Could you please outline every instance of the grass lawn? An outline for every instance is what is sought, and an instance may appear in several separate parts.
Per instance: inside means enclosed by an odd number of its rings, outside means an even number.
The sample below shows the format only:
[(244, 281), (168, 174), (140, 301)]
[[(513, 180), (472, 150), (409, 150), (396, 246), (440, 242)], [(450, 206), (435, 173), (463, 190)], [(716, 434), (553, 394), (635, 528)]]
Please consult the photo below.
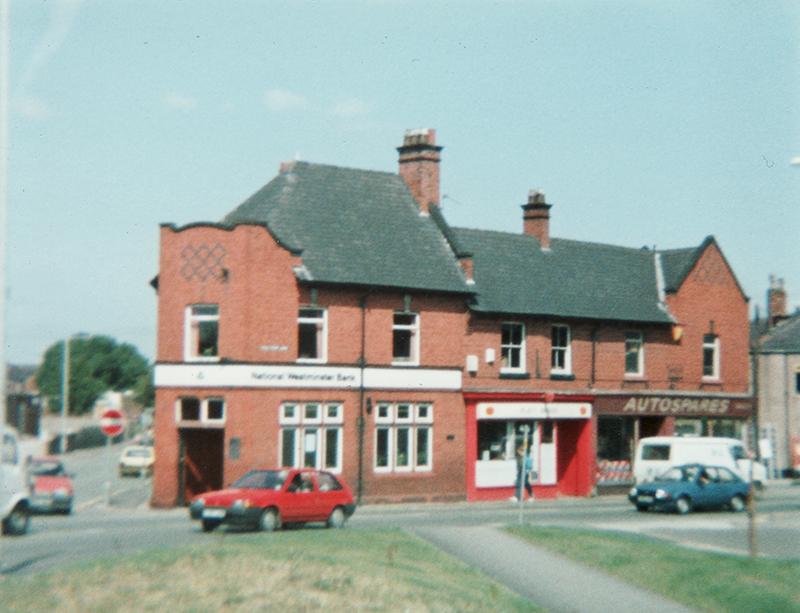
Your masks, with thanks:
[(745, 558), (729, 555), (694, 551), (635, 535), (605, 532), (517, 526), (508, 528), (509, 532), (554, 552), (617, 576), (631, 583), (663, 595), (688, 606), (702, 611), (741, 612), (767, 611), (771, 613), (800, 611), (800, 562)]
[(274, 610), (289, 613), (304, 611), (537, 611), (536, 607), (495, 582), (411, 535), (395, 530), (323, 530), (308, 529), (273, 533), (211, 534), (207, 543), (176, 549), (159, 550), (72, 566), (55, 572), (23, 577), (0, 578), (0, 608), (4, 611), (46, 612), (181, 611), (201, 612)]

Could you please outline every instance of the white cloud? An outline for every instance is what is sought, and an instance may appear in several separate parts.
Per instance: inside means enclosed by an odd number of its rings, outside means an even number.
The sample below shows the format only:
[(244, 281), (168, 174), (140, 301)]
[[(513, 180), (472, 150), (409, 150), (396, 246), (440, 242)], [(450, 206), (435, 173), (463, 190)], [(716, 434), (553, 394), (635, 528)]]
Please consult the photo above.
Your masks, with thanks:
[(43, 100), (39, 98), (31, 96), (13, 98), (12, 107), (17, 113), (28, 119), (37, 120), (44, 120), (52, 117), (52, 112), (48, 104)]
[(165, 94), (163, 101), (168, 108), (179, 111), (193, 111), (198, 105), (196, 98), (173, 91)]
[(367, 114), (370, 110), (367, 104), (358, 98), (350, 98), (348, 99), (342, 100), (335, 104), (332, 110), (333, 114), (340, 117), (350, 118)]
[(285, 90), (277, 89), (270, 89), (265, 93), (264, 102), (269, 110), (278, 112), (305, 109), (308, 105), (308, 101), (303, 95)]
[(52, 4), (48, 25), (46, 30), (36, 45), (30, 59), (25, 66), (19, 81), (20, 96), (25, 97), (26, 93), (40, 72), (46, 65), (52, 56), (56, 55), (67, 38), (80, 8), (82, 0), (59, 0)]

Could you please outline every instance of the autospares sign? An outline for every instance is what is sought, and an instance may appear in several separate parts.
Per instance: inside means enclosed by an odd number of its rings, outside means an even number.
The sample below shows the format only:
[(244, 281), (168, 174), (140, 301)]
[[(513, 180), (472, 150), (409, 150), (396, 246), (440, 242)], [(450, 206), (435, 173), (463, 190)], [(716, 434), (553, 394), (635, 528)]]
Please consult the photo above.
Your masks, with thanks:
[(665, 416), (711, 416), (748, 417), (752, 411), (753, 403), (751, 398), (733, 398), (698, 396), (646, 395), (598, 396), (595, 401), (595, 409), (600, 414), (656, 415)]

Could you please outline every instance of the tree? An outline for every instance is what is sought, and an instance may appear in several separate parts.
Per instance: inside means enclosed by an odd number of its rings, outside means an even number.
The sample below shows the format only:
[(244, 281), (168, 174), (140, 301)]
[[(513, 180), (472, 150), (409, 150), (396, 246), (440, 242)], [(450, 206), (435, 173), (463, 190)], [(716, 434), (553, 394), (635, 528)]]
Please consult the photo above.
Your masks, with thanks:
[[(98, 397), (107, 390), (122, 391), (130, 389), (139, 384), (142, 377), (150, 375), (150, 367), (147, 361), (133, 345), (125, 343), (120, 344), (110, 337), (104, 336), (91, 336), (84, 338), (74, 338), (69, 341), (69, 401), (68, 414), (83, 414), (90, 411)], [(51, 410), (61, 406), (64, 341), (59, 341), (50, 346), (45, 353), (43, 361), (37, 370), (36, 379), (40, 392), (51, 399)]]

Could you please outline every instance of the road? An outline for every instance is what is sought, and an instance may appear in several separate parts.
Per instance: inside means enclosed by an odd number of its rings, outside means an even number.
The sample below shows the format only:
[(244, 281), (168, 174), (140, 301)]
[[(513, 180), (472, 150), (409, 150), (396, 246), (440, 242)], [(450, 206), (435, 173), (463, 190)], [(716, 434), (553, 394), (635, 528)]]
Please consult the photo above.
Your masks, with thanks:
[[(77, 452), (67, 457), (68, 468), (76, 473), (78, 499), (73, 516), (37, 516), (32, 521), (30, 534), (20, 538), (3, 538), (0, 542), (0, 574), (27, 574), (58, 568), (74, 561), (121, 555), (157, 547), (171, 547), (225, 538), (225, 531), (218, 531), (211, 535), (202, 533), (196, 523), (190, 522), (186, 509), (159, 510), (147, 508), (150, 479), (120, 478), (108, 468), (107, 455), (100, 453)], [(586, 499), (568, 499), (537, 501), (524, 507), (522, 521), (533, 525), (574, 527), (634, 532), (692, 547), (747, 555), (748, 551), (748, 515), (725, 512), (694, 513), (687, 516), (636, 512), (622, 495)], [(520, 521), (519, 506), (508, 502), (392, 505), (361, 506), (349, 522), (350, 529), (397, 527), (409, 530), (450, 526), (500, 526)], [(800, 487), (781, 482), (770, 486), (759, 500), (756, 525), (758, 554), (776, 558), (800, 559)], [(112, 485), (111, 507), (105, 506), (104, 484), (108, 480)], [(114, 463), (120, 450), (119, 446), (112, 455)]]

